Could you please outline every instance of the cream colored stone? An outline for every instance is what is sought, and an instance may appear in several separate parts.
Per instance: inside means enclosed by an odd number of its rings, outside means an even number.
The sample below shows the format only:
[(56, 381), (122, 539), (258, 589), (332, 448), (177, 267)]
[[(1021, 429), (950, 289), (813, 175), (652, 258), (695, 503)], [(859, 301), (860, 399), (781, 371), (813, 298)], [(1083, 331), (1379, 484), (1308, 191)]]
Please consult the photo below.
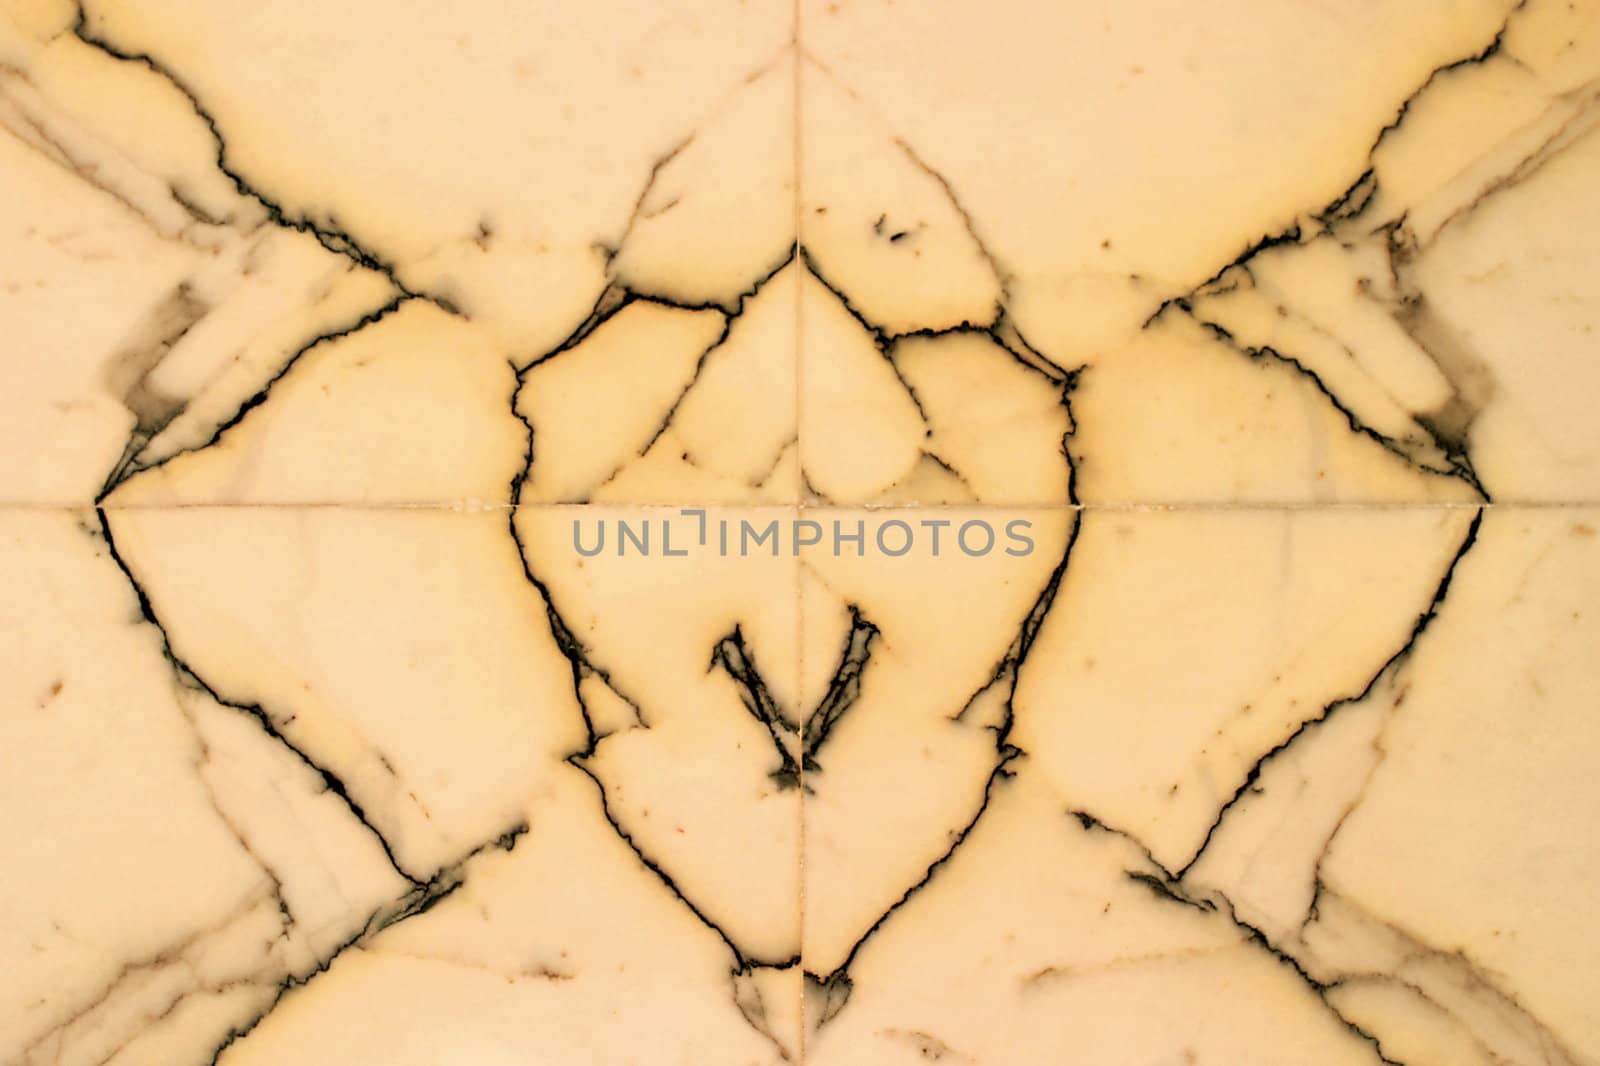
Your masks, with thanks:
[(1353, 4), (768, 0), (437, 5), (0, 0), (0, 661), (0, 1063), (22, 1066), (954, 1064), (958, 1066), (1600, 1066), (1594, 702), (1600, 440), (1594, 433), (1600, 0), (1367, 0)]

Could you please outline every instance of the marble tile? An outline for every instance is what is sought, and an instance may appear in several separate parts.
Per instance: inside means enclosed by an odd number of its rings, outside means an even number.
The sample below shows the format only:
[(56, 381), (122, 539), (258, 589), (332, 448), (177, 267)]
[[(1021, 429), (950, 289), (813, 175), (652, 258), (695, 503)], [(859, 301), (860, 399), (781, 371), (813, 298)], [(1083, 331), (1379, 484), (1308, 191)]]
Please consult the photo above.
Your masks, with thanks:
[(1600, 667), (1600, 369), (1600, 2), (1440, 0), (1349, 5), (698, 0), (649, 5), (342, 5), (0, 0), (0, 444), (0, 943), (0, 1064), (23, 1066), (750, 1066), (859, 1064), (1585, 1066), (1600, 1064), (1600, 801)]

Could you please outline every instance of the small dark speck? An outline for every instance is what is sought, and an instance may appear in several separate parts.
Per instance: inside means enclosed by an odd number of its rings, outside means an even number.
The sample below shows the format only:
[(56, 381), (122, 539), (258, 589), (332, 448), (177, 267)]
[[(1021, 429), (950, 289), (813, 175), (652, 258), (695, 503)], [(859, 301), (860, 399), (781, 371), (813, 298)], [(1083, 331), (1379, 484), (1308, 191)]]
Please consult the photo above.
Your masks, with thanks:
[(49, 688), (47, 696), (39, 703), (39, 707), (42, 709), (55, 699), (63, 690), (64, 684), (63, 680), (57, 679)]

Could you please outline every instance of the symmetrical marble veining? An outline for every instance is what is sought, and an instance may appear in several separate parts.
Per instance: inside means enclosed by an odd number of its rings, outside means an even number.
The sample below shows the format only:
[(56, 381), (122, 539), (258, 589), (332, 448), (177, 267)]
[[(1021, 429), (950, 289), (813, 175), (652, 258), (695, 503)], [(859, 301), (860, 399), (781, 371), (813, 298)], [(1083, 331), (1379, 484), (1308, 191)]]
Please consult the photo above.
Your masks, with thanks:
[(1438, 0), (1337, 5), (701, 0), (651, 5), (417, 5), (0, 0), (0, 438), (15, 458), (0, 473), (0, 1063), (39, 1066), (860, 1063), (1565, 1066), (1600, 1064), (1600, 804), (1593, 781), (1600, 691), (1600, 360), (1600, 5), (1586, 0)]

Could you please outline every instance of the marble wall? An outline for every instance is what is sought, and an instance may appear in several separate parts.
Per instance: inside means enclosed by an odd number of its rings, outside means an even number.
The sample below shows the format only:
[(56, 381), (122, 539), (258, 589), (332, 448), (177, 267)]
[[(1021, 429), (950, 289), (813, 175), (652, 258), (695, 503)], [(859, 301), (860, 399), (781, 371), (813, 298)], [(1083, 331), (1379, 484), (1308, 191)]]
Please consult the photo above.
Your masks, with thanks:
[(1600, 1), (1513, 0), (669, 0), (659, 3), (0, 0), (0, 588), (0, 1063), (22, 1066), (848, 1066), (1594, 1066), (1600, 1058)]

